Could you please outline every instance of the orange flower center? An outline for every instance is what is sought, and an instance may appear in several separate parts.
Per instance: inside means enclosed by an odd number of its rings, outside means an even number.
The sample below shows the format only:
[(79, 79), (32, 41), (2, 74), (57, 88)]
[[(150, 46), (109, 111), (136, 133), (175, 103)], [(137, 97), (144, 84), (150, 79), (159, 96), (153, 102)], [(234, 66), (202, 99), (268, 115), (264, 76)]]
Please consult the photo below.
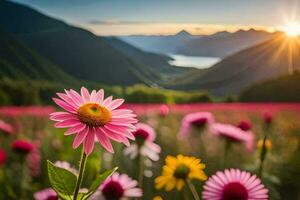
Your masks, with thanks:
[(112, 116), (110, 111), (106, 108), (95, 103), (88, 103), (83, 105), (77, 110), (77, 114), (80, 121), (88, 125), (89, 126), (103, 126), (110, 122)]

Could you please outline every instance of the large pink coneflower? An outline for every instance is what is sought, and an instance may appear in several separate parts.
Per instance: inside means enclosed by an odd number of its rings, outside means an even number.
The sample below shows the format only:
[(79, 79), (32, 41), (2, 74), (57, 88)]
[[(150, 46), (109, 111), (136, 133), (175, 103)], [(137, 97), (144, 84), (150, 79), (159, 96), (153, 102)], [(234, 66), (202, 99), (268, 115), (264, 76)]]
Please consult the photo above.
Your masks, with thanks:
[(68, 128), (64, 135), (69, 135), (76, 134), (75, 138), (73, 142), (73, 148), (78, 148), (83, 142), (84, 152), (88, 155), (93, 151), (95, 140), (98, 140), (103, 147), (109, 152), (113, 152), (113, 148), (110, 139), (119, 142), (121, 142), (128, 146), (129, 144), (128, 138), (131, 139), (135, 139), (131, 132), (135, 130), (135, 126), (133, 124), (137, 122), (136, 116), (130, 109), (116, 109), (125, 101), (121, 99), (112, 100), (112, 95), (104, 100), (104, 92), (102, 89), (98, 91), (93, 90), (90, 94), (86, 88), (82, 87), (81, 90), (81, 95), (73, 90), (65, 90), (65, 93), (56, 93), (61, 99), (53, 98), (56, 104), (68, 112), (56, 112), (52, 113), (50, 119), (57, 122), (54, 127), (61, 128)]
[(186, 136), (190, 134), (192, 128), (194, 127), (199, 128), (203, 128), (208, 125), (208, 126), (214, 122), (214, 118), (212, 114), (209, 112), (198, 112), (196, 113), (191, 113), (186, 115), (183, 119), (181, 124), (180, 135), (181, 136)]
[(18, 139), (16, 140), (11, 143), (11, 147), (13, 151), (24, 154), (28, 154), (34, 149), (34, 145), (31, 141), (22, 139)]
[(0, 149), (0, 166), (4, 165), (6, 161), (6, 156), (7, 158), (6, 153), (4, 150)]
[(161, 150), (160, 146), (154, 143), (156, 137), (156, 133), (154, 129), (150, 126), (146, 124), (142, 123), (138, 123), (137, 125), (136, 123), (136, 131), (132, 132), (135, 138), (136, 143), (128, 147), (124, 150), (125, 155), (129, 155), (132, 159), (136, 157), (139, 154), (146, 157), (152, 159), (150, 160), (157, 161), (159, 158), (159, 154)]
[(262, 183), (260, 179), (255, 176), (257, 175), (252, 175), (248, 172), (244, 171), (240, 171), (239, 169), (227, 169), (223, 172), (219, 171), (214, 175), (209, 178), (206, 182), (204, 186), (204, 190), (202, 194), (202, 199), (205, 200), (268, 200), (268, 191)]
[(13, 129), (11, 125), (1, 120), (0, 121), (0, 132), (2, 132), (8, 135), (12, 134), (13, 133)]
[(34, 194), (34, 199), (37, 200), (57, 200), (59, 199), (58, 196), (55, 191), (51, 188), (47, 188), (45, 189), (44, 189), (35, 193)]
[(253, 150), (254, 146), (254, 134), (250, 131), (244, 131), (239, 128), (229, 124), (228, 124), (215, 123), (211, 125), (211, 132), (216, 135), (226, 139), (231, 142), (233, 142), (244, 143), (247, 149), (249, 150)]
[(91, 199), (96, 199), (115, 200), (119, 200), (137, 197), (141, 197), (143, 193), (141, 189), (137, 187), (138, 183), (137, 181), (131, 179), (128, 175), (124, 174), (122, 174), (114, 173), (112, 176), (106, 179), (99, 189), (99, 193), (95, 193)]

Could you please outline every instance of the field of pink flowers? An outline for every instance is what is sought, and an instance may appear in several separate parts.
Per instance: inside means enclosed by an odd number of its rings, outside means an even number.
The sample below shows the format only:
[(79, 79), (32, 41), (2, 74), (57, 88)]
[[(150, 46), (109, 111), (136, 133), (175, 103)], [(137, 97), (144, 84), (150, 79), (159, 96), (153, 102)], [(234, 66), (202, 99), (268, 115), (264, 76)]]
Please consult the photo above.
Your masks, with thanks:
[[(0, 199), (33, 199), (42, 200), (63, 199), (104, 199), (108, 200), (127, 199), (181, 200), (198, 199), (242, 200), (253, 199), (281, 199), (296, 200), (300, 198), (300, 136), (300, 104), (237, 104), (185, 104), (179, 105), (125, 104), (121, 101), (102, 100), (107, 110), (94, 104), (87, 103), (77, 109), (76, 114), (72, 113), (73, 106), (63, 102), (69, 102), (67, 96), (59, 95), (65, 101), (55, 100), (58, 105), (71, 113), (71, 115), (62, 112), (62, 108), (48, 106), (42, 107), (35, 106), (27, 107), (0, 107)], [(105, 171), (118, 167), (117, 172)], [(80, 118), (79, 122), (72, 117), (76, 116)], [(124, 129), (125, 124), (128, 129)]]

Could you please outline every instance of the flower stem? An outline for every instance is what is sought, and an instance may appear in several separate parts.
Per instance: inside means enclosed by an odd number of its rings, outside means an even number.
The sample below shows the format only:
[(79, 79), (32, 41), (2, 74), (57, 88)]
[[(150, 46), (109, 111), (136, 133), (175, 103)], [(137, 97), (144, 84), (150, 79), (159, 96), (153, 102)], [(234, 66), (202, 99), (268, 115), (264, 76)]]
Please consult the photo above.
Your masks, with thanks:
[(260, 165), (258, 171), (258, 177), (260, 177), (261, 179), (263, 172), (264, 163), (266, 156), (267, 152), (266, 145), (267, 135), (264, 136), (266, 137), (264, 137), (261, 151), (260, 158)]
[(27, 171), (26, 158), (22, 158), (22, 162), (21, 181), (20, 187), (21, 191), (21, 198), (19, 199), (25, 199), (26, 191), (26, 179), (27, 179), (26, 175)]
[(138, 179), (139, 183), (139, 187), (142, 188), (143, 183), (144, 171), (144, 163), (143, 156), (139, 154), (138, 156), (139, 168), (139, 174)]
[(86, 163), (86, 157), (87, 159), (85, 152), (84, 154), (84, 149), (82, 149), (82, 153), (80, 162), (79, 167), (80, 165), (79, 169), (79, 173), (76, 184), (73, 197), (73, 200), (77, 200), (77, 195), (78, 197), (79, 190), (81, 186), (84, 172)]
[(194, 200), (200, 200), (199, 196), (194, 186), (191, 182), (192, 181), (186, 180), (186, 183), (192, 194), (194, 198)]
[(225, 142), (224, 154), (223, 159), (223, 167), (226, 168), (227, 161), (228, 155), (231, 145), (230, 141), (226, 139)]

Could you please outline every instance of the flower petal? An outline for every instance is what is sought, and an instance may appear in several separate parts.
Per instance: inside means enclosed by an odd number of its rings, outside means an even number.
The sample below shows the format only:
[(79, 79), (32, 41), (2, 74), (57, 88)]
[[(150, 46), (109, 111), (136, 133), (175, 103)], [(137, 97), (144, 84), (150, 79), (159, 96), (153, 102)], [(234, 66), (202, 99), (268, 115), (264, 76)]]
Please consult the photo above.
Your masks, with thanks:
[(53, 98), (53, 100), (57, 105), (66, 110), (69, 112), (74, 113), (76, 113), (76, 109), (70, 105), (63, 101), (57, 98)]
[(84, 102), (86, 103), (90, 102), (90, 95), (88, 91), (85, 87), (82, 87), (81, 90), (81, 95), (83, 99)]
[(73, 142), (72, 146), (74, 149), (78, 147), (85, 139), (88, 133), (90, 132), (88, 127), (85, 128), (85, 129), (76, 134), (75, 138)]
[(90, 155), (92, 152), (94, 147), (95, 139), (95, 131), (94, 128), (91, 132), (90, 130), (86, 137), (84, 141), (84, 150), (87, 155)]
[(106, 106), (111, 110), (113, 110), (117, 108), (124, 103), (124, 99), (117, 99), (115, 100), (114, 100), (108, 105)]
[(102, 132), (97, 131), (96, 134), (96, 138), (97, 136), (98, 140), (103, 147), (109, 152), (114, 153), (114, 151), (111, 143), (106, 135)]

